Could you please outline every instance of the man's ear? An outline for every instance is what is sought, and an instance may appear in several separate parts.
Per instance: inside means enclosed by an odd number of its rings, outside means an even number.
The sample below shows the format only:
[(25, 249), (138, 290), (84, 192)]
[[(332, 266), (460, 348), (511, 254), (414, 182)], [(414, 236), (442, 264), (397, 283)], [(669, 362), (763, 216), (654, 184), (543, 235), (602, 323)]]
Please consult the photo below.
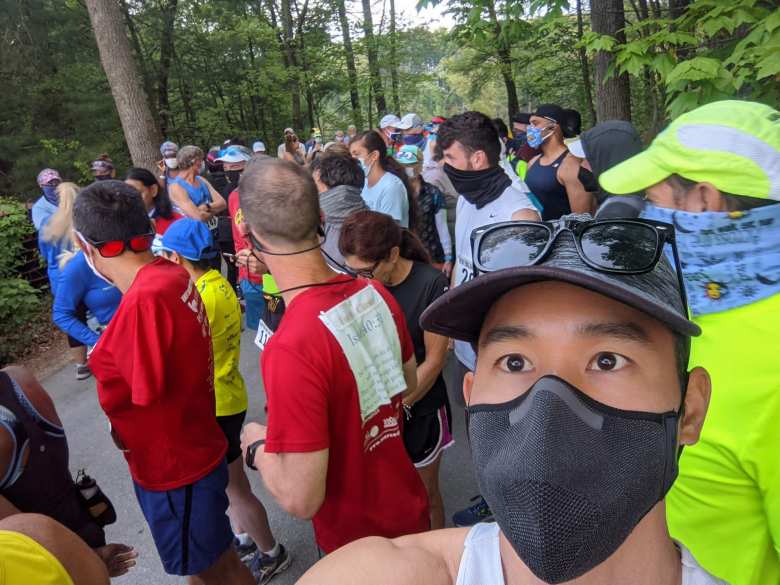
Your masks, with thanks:
[(473, 168), (485, 168), (490, 166), (488, 160), (486, 153), (482, 150), (477, 150), (472, 153), (471, 157), (471, 163)]
[(713, 184), (706, 182), (700, 182), (695, 185), (685, 193), (685, 211), (697, 213), (702, 212), (715, 212), (726, 211), (725, 202), (719, 190)]
[(166, 258), (170, 261), (178, 265), (182, 265), (182, 259), (178, 253), (174, 251), (166, 251)]
[(464, 375), (463, 382), (463, 392), (464, 398), (466, 405), (470, 405), (470, 399), (473, 386), (474, 378), (474, 372), (469, 371)]
[(679, 423), (678, 436), (678, 444), (683, 445), (693, 445), (698, 441), (710, 400), (711, 390), (711, 382), (709, 374), (704, 368), (696, 367), (689, 373), (688, 382), (682, 417)]

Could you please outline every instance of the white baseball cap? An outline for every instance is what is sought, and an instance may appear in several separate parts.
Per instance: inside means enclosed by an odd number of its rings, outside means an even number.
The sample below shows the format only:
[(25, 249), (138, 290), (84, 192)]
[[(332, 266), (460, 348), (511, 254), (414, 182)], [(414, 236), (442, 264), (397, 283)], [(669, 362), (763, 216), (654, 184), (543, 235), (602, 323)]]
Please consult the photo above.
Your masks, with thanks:
[(381, 130), (388, 127), (398, 128), (401, 122), (400, 118), (393, 114), (386, 114), (381, 120), (379, 126)]
[(253, 152), (258, 153), (266, 152), (266, 148), (265, 144), (261, 141), (257, 141), (253, 143), (252, 148)]
[(407, 130), (413, 128), (423, 128), (423, 122), (420, 116), (415, 113), (409, 113), (405, 115), (401, 119), (397, 127), (402, 130)]

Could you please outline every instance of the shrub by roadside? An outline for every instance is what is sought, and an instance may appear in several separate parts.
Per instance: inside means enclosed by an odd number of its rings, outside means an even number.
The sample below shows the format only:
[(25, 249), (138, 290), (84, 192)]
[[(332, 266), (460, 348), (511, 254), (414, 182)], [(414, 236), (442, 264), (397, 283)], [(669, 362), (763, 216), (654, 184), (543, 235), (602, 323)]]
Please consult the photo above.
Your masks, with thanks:
[(26, 207), (20, 201), (7, 197), (0, 197), (0, 325), (0, 364), (20, 359), (28, 351), (42, 331), (51, 329), (49, 310), (42, 310), (51, 303), (43, 304), (40, 292), (19, 275), (19, 266), (23, 264), (24, 242), (35, 230), (29, 220)]

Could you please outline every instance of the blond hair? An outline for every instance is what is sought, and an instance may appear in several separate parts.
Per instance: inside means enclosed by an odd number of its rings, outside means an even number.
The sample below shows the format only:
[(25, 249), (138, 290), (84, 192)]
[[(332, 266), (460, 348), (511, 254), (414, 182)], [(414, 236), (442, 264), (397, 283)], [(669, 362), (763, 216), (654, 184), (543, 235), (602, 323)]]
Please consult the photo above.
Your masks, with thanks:
[(43, 237), (45, 241), (56, 243), (62, 247), (63, 251), (58, 258), (59, 268), (64, 267), (73, 255), (74, 240), (73, 235), (73, 204), (79, 192), (79, 188), (75, 183), (65, 182), (57, 186), (57, 194), (59, 199), (58, 208), (43, 228)]

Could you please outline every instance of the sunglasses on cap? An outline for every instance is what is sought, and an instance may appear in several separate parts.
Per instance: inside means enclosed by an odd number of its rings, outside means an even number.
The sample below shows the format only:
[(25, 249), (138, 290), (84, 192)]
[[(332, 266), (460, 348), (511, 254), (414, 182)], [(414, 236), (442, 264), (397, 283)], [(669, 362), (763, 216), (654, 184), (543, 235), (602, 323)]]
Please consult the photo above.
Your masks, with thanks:
[(679, 257), (675, 242), (674, 227), (667, 223), (641, 219), (580, 220), (562, 219), (548, 222), (513, 221), (495, 224), (474, 230), (471, 235), (472, 254), (475, 269), (483, 274), (509, 268), (537, 265), (547, 256), (558, 236), (566, 230), (572, 234), (578, 254), (582, 261), (592, 269), (606, 273), (621, 274), (641, 274), (653, 271), (667, 243), (671, 246), (683, 307), (688, 306)]
[(95, 248), (102, 257), (107, 258), (117, 257), (127, 250), (137, 253), (148, 251), (151, 247), (155, 236), (154, 232), (147, 233), (135, 236), (127, 240), (116, 240), (94, 241), (79, 233), (79, 237)]

